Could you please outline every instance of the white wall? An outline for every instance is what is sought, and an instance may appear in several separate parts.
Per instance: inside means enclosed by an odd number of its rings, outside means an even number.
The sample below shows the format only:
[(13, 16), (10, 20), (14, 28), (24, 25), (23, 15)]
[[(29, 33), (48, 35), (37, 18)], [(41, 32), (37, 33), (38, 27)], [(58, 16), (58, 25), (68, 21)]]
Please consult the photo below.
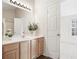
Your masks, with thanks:
[(73, 15), (77, 13), (77, 0), (61, 0), (60, 9), (61, 7), (60, 12), (61, 12), (60, 15), (63, 16)]
[(60, 20), (61, 18), (60, 22), (61, 20), (60, 25), (60, 31), (61, 35), (60, 42), (60, 59), (77, 59), (76, 53), (77, 55), (77, 50), (75, 49), (77, 49), (76, 45), (77, 47), (76, 43), (77, 45), (77, 40), (76, 36), (72, 36), (72, 22), (73, 18), (75, 20), (77, 20), (76, 17), (77, 12), (76, 11), (77, 8), (75, 7), (77, 7), (76, 4), (77, 3), (76, 0), (62, 0), (61, 3), (60, 7), (61, 7), (60, 11), (61, 9), (61, 13), (60, 16), (61, 14)]
[[(46, 26), (47, 20), (47, 7), (46, 9), (47, 3), (46, 5), (47, 0), (35, 0), (35, 21), (40, 24), (39, 27), (40, 25), (39, 29), (40, 29), (39, 33), (44, 35), (48, 34), (46, 32), (47, 27), (46, 29), (47, 24)], [(45, 30), (44, 31), (44, 29), (45, 29)]]

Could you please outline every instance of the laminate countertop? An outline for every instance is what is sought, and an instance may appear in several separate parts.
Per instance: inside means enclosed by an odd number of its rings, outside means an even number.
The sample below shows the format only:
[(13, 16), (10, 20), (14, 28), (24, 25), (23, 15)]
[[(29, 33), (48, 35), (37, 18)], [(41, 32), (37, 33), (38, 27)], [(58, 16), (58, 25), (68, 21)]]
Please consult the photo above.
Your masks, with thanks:
[(2, 42), (2, 45), (13, 43), (25, 41), (29, 40), (29, 41), (34, 39), (43, 37), (45, 36), (41, 35), (39, 36), (28, 36), (24, 37), (18, 36), (13, 36), (13, 37), (8, 39), (4, 39)]

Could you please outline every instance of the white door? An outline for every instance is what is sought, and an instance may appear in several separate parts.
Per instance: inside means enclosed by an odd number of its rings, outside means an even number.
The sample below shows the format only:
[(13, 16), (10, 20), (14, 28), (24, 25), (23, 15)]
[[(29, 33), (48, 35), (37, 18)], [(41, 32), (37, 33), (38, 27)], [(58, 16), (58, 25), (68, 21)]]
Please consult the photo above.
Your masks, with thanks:
[(60, 24), (61, 27), (61, 31), (60, 29), (61, 34), (60, 45), (60, 59), (77, 59), (77, 54), (76, 56), (77, 52), (77, 40), (76, 35), (72, 35), (72, 30), (73, 26), (72, 28), (73, 23), (72, 25), (72, 20), (76, 20), (74, 21), (78, 20), (76, 19), (76, 15), (71, 15), (67, 16), (61, 17), (61, 26)]
[(48, 2), (48, 12), (47, 10), (48, 15), (47, 28), (47, 49), (48, 53), (47, 53), (49, 57), (53, 58), (54, 59), (58, 59), (59, 57), (59, 41), (60, 39), (59, 40), (60, 36), (59, 38), (60, 33), (59, 35), (60, 29), (60, 24), (59, 19), (60, 21), (59, 17), (59, 13), (58, 4), (57, 5), (58, 1), (59, 0), (52, 0), (54, 1), (50, 0), (52, 1)]

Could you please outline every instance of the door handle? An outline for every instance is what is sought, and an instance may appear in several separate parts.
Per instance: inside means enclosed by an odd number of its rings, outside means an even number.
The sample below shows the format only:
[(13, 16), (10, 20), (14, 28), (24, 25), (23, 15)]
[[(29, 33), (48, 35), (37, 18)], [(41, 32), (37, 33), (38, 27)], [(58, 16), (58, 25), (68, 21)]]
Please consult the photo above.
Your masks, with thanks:
[(57, 36), (60, 36), (60, 34), (57, 34)]

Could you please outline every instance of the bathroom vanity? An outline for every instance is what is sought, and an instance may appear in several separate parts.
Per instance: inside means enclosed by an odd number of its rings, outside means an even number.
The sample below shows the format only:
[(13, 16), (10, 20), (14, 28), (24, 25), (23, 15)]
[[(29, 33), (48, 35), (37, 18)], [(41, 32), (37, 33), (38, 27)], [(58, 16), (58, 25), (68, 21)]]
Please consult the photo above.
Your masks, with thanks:
[[(34, 15), (33, 17), (33, 10), (34, 4), (33, 0), (28, 0), (30, 1), (25, 0), (21, 1), (23, 0), (14, 0), (16, 1), (12, 0), (3, 0), (2, 4), (3, 2), (3, 41), (2, 45), (3, 43), (2, 50), (2, 55), (3, 59), (35, 59), (41, 55), (43, 55), (44, 47), (44, 38), (43, 36), (39, 36), (39, 34), (40, 33), (36, 33), (38, 36), (34, 35), (36, 36), (31, 36), (28, 32), (28, 26), (29, 22), (33, 21), (34, 17), (33, 19)], [(14, 38), (10, 38), (10, 41), (9, 38), (8, 39), (6, 35), (5, 35), (8, 29), (12, 30), (9, 32), (11, 32), (13, 36), (12, 37)], [(24, 5), (26, 5), (26, 7), (22, 6)], [(28, 5), (25, 4), (28, 2)], [(16, 35), (20, 35), (19, 37)], [(18, 3), (15, 3), (16, 2)], [(22, 4), (23, 2), (23, 5)], [(16, 37), (13, 37), (14, 36)]]
[(34, 59), (40, 56), (41, 55), (43, 55), (44, 47), (44, 37), (40, 36), (39, 37), (35, 37), (31, 38), (33, 37), (29, 38), (28, 38), (20, 40), (21, 39), (17, 40), (15, 40), (11, 41), (13, 40), (3, 41), (3, 48), (2, 46), (3, 52), (3, 59)]
[(3, 59), (19, 59), (19, 43), (15, 43), (15, 45), (13, 42), (12, 44), (8, 44), (3, 46)]

